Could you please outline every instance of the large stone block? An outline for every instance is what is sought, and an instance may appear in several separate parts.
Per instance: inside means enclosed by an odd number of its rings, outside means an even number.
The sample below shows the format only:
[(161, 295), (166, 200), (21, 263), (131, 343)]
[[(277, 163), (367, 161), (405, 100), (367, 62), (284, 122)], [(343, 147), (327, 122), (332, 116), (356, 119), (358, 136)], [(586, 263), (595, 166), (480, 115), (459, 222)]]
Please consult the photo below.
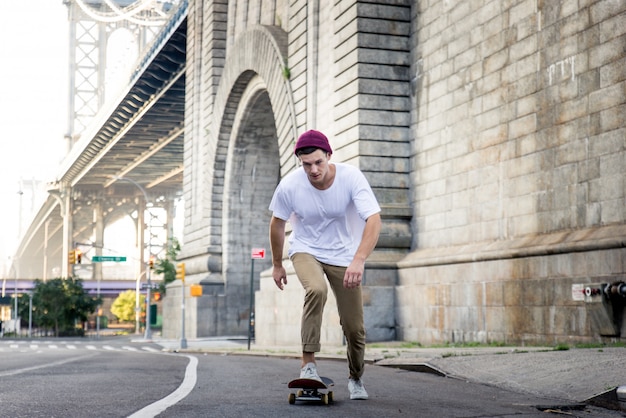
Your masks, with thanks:
[(389, 341), (395, 339), (395, 329), (396, 325), (395, 316), (395, 312), (393, 308), (395, 304), (395, 291), (393, 287), (389, 286), (365, 286), (363, 289), (364, 320), (366, 329), (367, 340), (371, 342), (376, 341)]

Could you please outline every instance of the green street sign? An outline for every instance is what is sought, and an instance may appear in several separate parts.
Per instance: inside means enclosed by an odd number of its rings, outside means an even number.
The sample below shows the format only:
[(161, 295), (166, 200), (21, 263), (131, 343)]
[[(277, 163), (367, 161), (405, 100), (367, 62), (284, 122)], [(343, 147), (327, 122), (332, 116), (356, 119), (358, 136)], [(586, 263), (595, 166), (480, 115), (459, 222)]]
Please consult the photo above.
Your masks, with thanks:
[(93, 256), (92, 258), (92, 262), (124, 262), (128, 259), (127, 258), (126, 256)]

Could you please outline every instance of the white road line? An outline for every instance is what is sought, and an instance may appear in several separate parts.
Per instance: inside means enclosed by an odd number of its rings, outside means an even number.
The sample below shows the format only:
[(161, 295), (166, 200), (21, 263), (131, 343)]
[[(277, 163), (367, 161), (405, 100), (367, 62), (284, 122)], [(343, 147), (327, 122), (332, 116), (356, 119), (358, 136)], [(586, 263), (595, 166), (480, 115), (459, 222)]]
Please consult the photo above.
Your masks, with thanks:
[(173, 392), (169, 395), (154, 403), (149, 405), (129, 416), (128, 418), (142, 418), (155, 417), (171, 406), (174, 405), (186, 397), (194, 388), (197, 380), (197, 368), (198, 360), (195, 356), (185, 355), (190, 360), (187, 366), (184, 379), (180, 386)]
[(72, 362), (95, 356), (96, 354), (91, 354), (82, 356), (50, 363), (19, 369), (11, 370), (4, 372), (0, 372), (0, 377), (9, 376), (15, 375), (34, 370), (50, 367), (61, 365)]
[(71, 350), (74, 350), (78, 348), (74, 345), (66, 345), (66, 349), (67, 348)]
[(161, 352), (161, 350), (156, 349), (153, 347), (146, 346), (142, 346), (141, 349), (145, 351), (152, 352)]
[(91, 350), (96, 350), (97, 348), (96, 346), (92, 345), (88, 345), (87, 344), (86, 349)]

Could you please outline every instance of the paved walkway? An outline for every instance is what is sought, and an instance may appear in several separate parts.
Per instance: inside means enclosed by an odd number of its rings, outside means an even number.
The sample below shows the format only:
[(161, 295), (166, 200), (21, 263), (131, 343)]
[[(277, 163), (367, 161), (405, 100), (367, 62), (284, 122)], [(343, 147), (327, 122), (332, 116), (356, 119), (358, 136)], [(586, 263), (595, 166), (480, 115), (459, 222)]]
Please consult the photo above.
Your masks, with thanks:
[[(512, 391), (531, 394), (579, 403), (585, 402), (626, 412), (626, 402), (618, 401), (616, 388), (620, 387), (620, 395), (626, 388), (626, 347), (615, 347), (556, 350), (551, 347), (452, 347), (426, 348), (412, 347), (400, 342), (369, 344), (366, 350), (366, 363), (431, 373), (504, 388)], [(225, 354), (262, 355), (292, 357), (300, 357), (300, 346), (286, 347), (258, 347), (252, 342), (248, 350), (247, 337), (213, 338), (188, 340), (186, 350), (180, 350), (180, 341), (155, 339), (154, 342), (162, 346), (165, 350), (195, 352), (216, 352)], [(326, 346), (318, 355), (319, 359), (345, 359), (345, 346)]]

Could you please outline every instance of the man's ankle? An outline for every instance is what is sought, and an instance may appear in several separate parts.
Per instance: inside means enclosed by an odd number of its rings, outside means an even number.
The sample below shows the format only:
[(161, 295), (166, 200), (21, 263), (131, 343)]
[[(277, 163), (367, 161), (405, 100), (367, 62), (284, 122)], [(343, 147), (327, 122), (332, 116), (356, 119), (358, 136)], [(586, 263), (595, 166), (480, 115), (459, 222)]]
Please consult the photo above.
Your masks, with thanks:
[(315, 355), (315, 353), (309, 352), (303, 352), (302, 355), (302, 367), (304, 367), (308, 364), (311, 363), (316, 364)]

